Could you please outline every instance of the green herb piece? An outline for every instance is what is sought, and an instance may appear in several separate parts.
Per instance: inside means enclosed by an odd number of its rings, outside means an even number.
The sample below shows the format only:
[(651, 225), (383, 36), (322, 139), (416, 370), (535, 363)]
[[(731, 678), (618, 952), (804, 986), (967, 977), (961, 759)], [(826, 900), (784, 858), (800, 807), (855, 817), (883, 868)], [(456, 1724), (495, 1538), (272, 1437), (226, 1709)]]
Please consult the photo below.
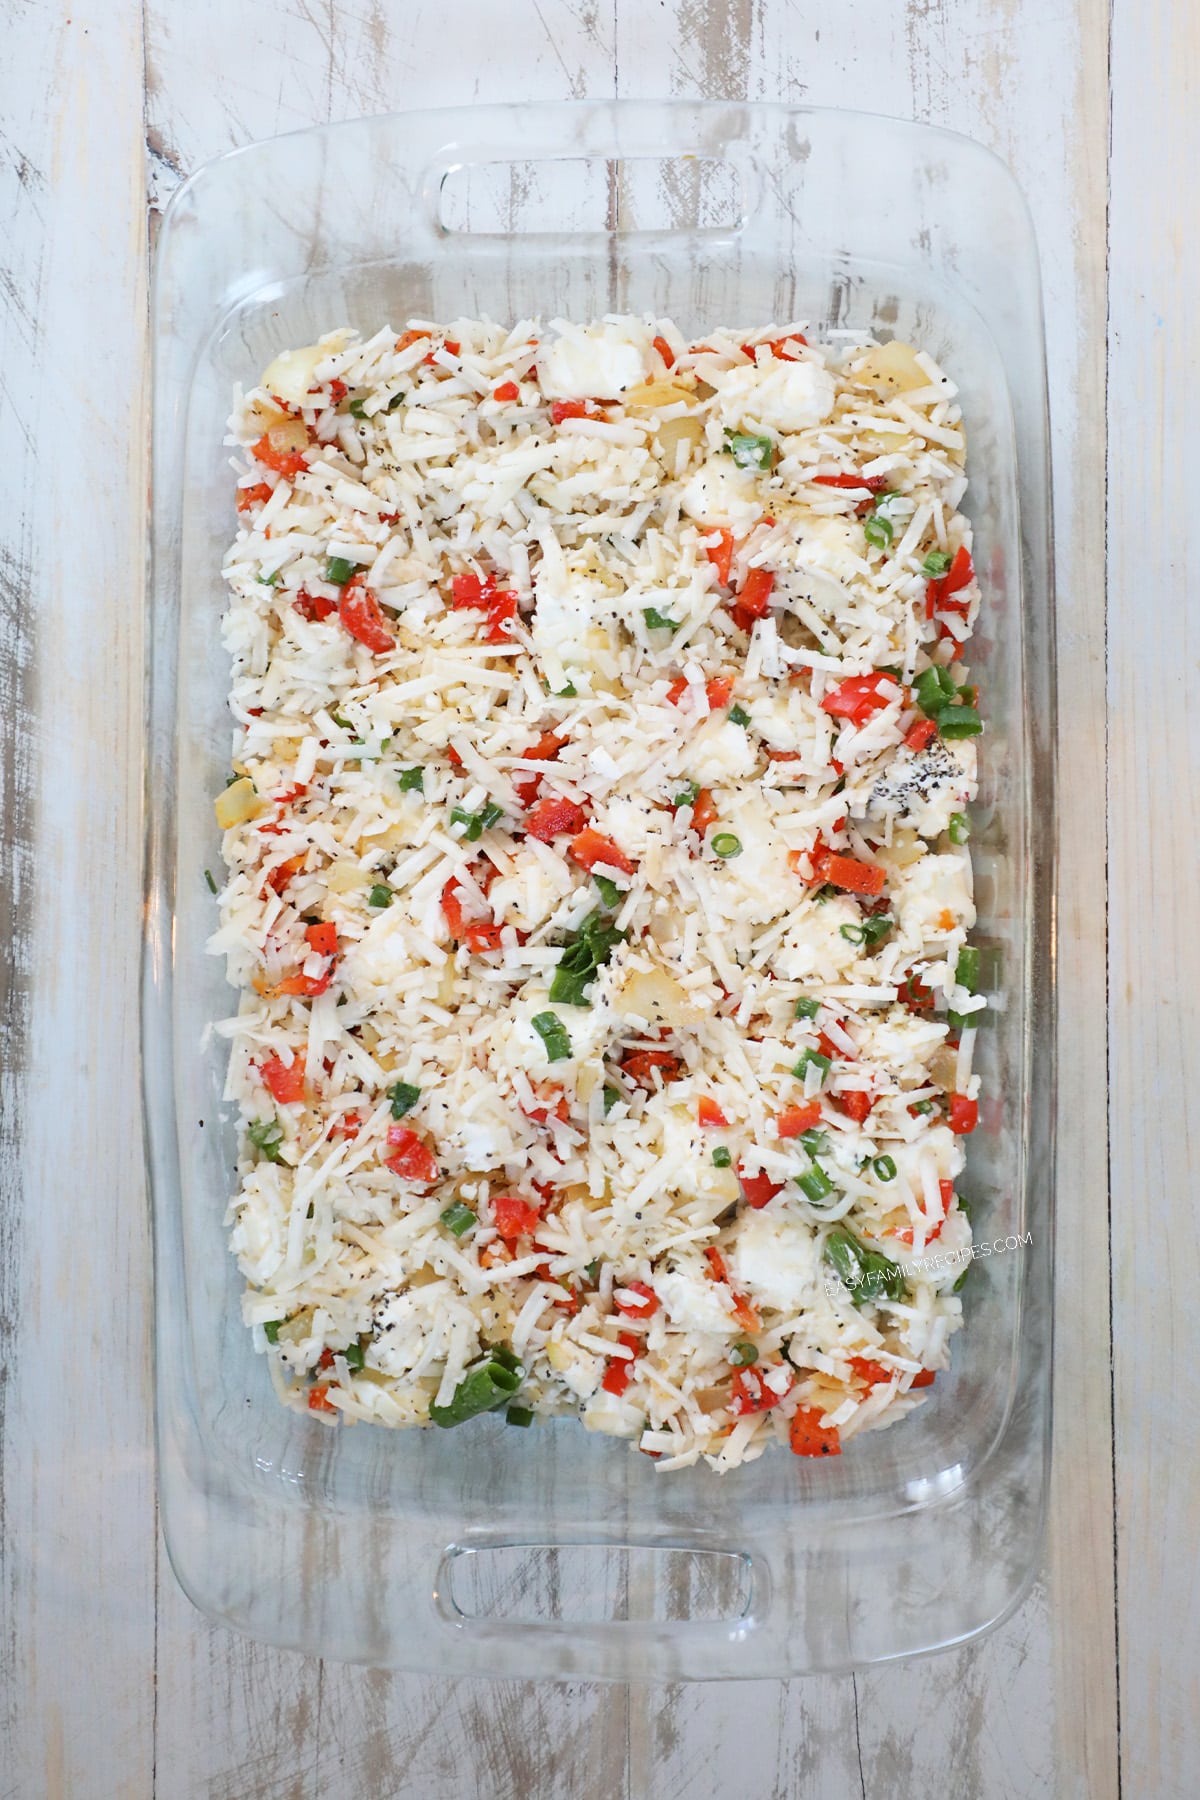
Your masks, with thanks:
[(365, 418), (365, 400), (361, 397), (356, 397), (350, 400), (348, 408), (349, 413), (356, 418), (361, 419)]
[(805, 1149), (814, 1157), (828, 1152), (830, 1146), (827, 1133), (821, 1128), (812, 1128), (802, 1133), (799, 1140)]
[(951, 815), (948, 826), (948, 832), (951, 842), (958, 846), (968, 843), (971, 834), (969, 822), (964, 814), (955, 812)]
[(404, 792), (423, 792), (423, 786), (424, 768), (418, 765), (401, 771), (398, 779), (399, 791)]
[(957, 689), (947, 670), (939, 665), (931, 665), (918, 676), (914, 684), (915, 697), (922, 711), (928, 716), (936, 719), (941, 712), (957, 699)]
[(863, 927), (851, 924), (843, 924), (839, 929), (840, 935), (850, 943), (858, 945), (864, 943), (866, 935)]
[(259, 583), (274, 588), (280, 583), (282, 571), (278, 570), (268, 576), (260, 575), (256, 578)]
[(964, 739), (982, 733), (983, 725), (978, 713), (971, 707), (951, 705), (945, 707), (937, 716), (938, 733), (946, 740)]
[(386, 1091), (386, 1097), (391, 1101), (391, 1116), (395, 1121), (404, 1117), (413, 1109), (420, 1097), (421, 1089), (412, 1083), (400, 1081)]
[(748, 727), (752, 721), (748, 712), (739, 704), (735, 704), (730, 710), (728, 716), (730, 721), (739, 726)]
[(712, 1153), (712, 1164), (719, 1168), (730, 1168), (732, 1161), (731, 1152), (727, 1146), (717, 1146)]
[(820, 1009), (820, 1002), (815, 998), (808, 996), (801, 996), (795, 1003), (794, 1014), (795, 1018), (815, 1018)]
[(270, 1120), (258, 1120), (250, 1122), (246, 1131), (250, 1141), (265, 1159), (273, 1163), (281, 1163), (280, 1147), (283, 1140), (283, 1130), (277, 1118)]
[(815, 1203), (827, 1198), (834, 1190), (834, 1185), (820, 1164), (814, 1161), (810, 1169), (795, 1178), (798, 1184), (809, 1200)]
[(607, 1084), (603, 1089), (602, 1098), (605, 1118), (621, 1097), (619, 1090)]
[(675, 630), (678, 622), (660, 612), (656, 607), (643, 608), (643, 616), (647, 629), (652, 630), (660, 629)]
[(205, 879), (210, 891), (213, 895), (217, 894), (218, 888), (215, 880), (210, 870), (205, 867), (204, 874)]
[(573, 1053), (569, 1035), (563, 1023), (554, 1012), (548, 1010), (532, 1017), (531, 1024), (543, 1042), (549, 1062), (569, 1059)]
[(595, 979), (600, 967), (606, 963), (616, 945), (624, 941), (627, 934), (604, 920), (598, 911), (589, 915), (567, 940), (551, 982), (549, 998), (552, 1002), (578, 1006), (587, 1006), (586, 991)]
[(283, 1321), (273, 1320), (264, 1323), (263, 1329), (269, 1343), (277, 1345), (280, 1328)]
[(700, 793), (700, 785), (693, 780), (688, 782), (675, 796), (673, 803), (676, 808), (691, 807), (695, 805)]
[(405, 397), (405, 391), (402, 389), (391, 397), (387, 403), (385, 410), (390, 413), (396, 410), (404, 403)]
[(528, 1428), (533, 1424), (535, 1415), (531, 1409), (515, 1405), (509, 1405), (505, 1413), (506, 1423), (515, 1427)]
[(429, 1413), (431, 1422), (440, 1427), (450, 1428), (489, 1411), (505, 1403), (520, 1387), (521, 1375), (519, 1370), (512, 1370), (494, 1358), (468, 1371), (459, 1383), (449, 1403), (443, 1407), (431, 1402)]
[(341, 729), (349, 731), (354, 729), (351, 722), (336, 712), (331, 712), (330, 716), (333, 723)]
[(337, 556), (333, 556), (328, 559), (324, 579), (333, 585), (344, 586), (351, 578), (355, 572), (357, 565), (352, 560)]
[(732, 833), (718, 833), (711, 840), (711, 847), (715, 855), (723, 860), (733, 858), (742, 852), (742, 845), (739, 839)]
[(371, 907), (383, 909), (391, 905), (393, 897), (393, 890), (387, 884), (374, 884), (370, 891), (368, 902)]
[(552, 693), (557, 698), (572, 698), (577, 697), (577, 690), (574, 684), (570, 682), (561, 690), (554, 691), (550, 689), (548, 681), (543, 683), (546, 693)]
[(584, 1274), (588, 1282), (594, 1286), (598, 1279), (600, 1264), (600, 1259), (594, 1259), (585, 1266)]
[(736, 466), (742, 469), (770, 470), (773, 462), (775, 446), (769, 437), (736, 432), (726, 427), (724, 452), (733, 457)]
[(829, 1073), (831, 1065), (830, 1058), (812, 1048), (807, 1048), (791, 1072), (797, 1079), (804, 1080), (809, 1066), (818, 1068), (822, 1085)]
[(878, 504), (863, 520), (863, 527), (865, 539), (870, 546), (883, 550), (889, 549), (894, 537), (894, 526), (889, 516), (881, 511)]
[(890, 1182), (896, 1178), (897, 1172), (897, 1166), (894, 1160), (890, 1155), (884, 1154), (875, 1158), (872, 1163), (873, 1170), (879, 1181)]
[(846, 1232), (838, 1230), (831, 1233), (824, 1246), (823, 1259), (835, 1272), (849, 1291), (856, 1305), (870, 1303), (884, 1296), (892, 1301), (901, 1299), (904, 1292), (903, 1274), (898, 1266), (881, 1253), (867, 1248)]
[(733, 1367), (737, 1368), (752, 1366), (758, 1359), (758, 1348), (750, 1341), (740, 1341), (731, 1347), (728, 1360)]
[(616, 909), (621, 903), (624, 897), (622, 891), (614, 881), (609, 877), (593, 872), (593, 879), (603, 902), (609, 909)]
[(938, 550), (934, 550), (927, 555), (922, 565), (922, 572), (928, 579), (938, 579), (947, 572), (953, 559), (950, 553)]
[(440, 1214), (440, 1222), (457, 1238), (461, 1238), (479, 1222), (475, 1212), (460, 1201), (456, 1201)]
[(346, 1347), (342, 1353), (350, 1370), (354, 1372), (361, 1371), (364, 1366), (364, 1349), (361, 1341), (356, 1341)]

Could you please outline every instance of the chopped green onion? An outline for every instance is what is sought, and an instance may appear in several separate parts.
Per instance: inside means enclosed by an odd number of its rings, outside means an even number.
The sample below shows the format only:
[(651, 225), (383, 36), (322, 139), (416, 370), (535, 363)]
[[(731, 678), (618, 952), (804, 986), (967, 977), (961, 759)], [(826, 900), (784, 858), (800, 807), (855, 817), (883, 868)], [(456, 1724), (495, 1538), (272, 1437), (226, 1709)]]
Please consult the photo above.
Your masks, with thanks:
[(393, 412), (404, 403), (405, 395), (404, 390), (400, 390), (392, 396), (388, 402), (385, 410), (389, 413)]
[(865, 941), (866, 933), (861, 926), (850, 924), (843, 924), (839, 929), (840, 934), (844, 939), (853, 944), (861, 944)]
[(795, 1178), (797, 1183), (811, 1202), (819, 1202), (833, 1192), (833, 1183), (819, 1163), (814, 1161), (810, 1169)]
[(878, 504), (866, 517), (863, 522), (864, 535), (868, 544), (884, 551), (891, 545), (894, 535), (894, 527), (890, 518), (879, 510)]
[(256, 578), (259, 583), (263, 585), (267, 585), (273, 588), (277, 586), (281, 579), (281, 571), (277, 570), (269, 576), (260, 575)]
[(391, 904), (393, 897), (393, 890), (387, 884), (376, 884), (371, 887), (368, 903), (373, 908), (386, 908)]
[(205, 867), (204, 874), (205, 879), (210, 891), (213, 895), (217, 894), (218, 890), (216, 882), (210, 870)]
[(350, 721), (346, 719), (337, 712), (331, 712), (330, 716), (333, 723), (341, 729), (349, 731), (354, 729)]
[(604, 903), (609, 909), (616, 909), (621, 903), (624, 897), (620, 888), (611, 878), (593, 872), (593, 879)]
[(951, 842), (957, 845), (962, 845), (968, 842), (970, 837), (970, 826), (969, 822), (964, 814), (955, 812), (951, 815), (948, 826), (948, 832)]
[(456, 1201), (440, 1214), (440, 1222), (457, 1238), (461, 1238), (478, 1223), (477, 1213), (460, 1201)]
[(956, 1293), (961, 1291), (964, 1286), (971, 1271), (972, 1263), (968, 1262), (961, 1274), (953, 1285), (951, 1292)]
[(713, 1165), (719, 1168), (730, 1168), (732, 1161), (731, 1152), (727, 1146), (717, 1146), (712, 1153), (712, 1159)]
[(573, 1053), (569, 1035), (562, 1021), (554, 1012), (548, 1010), (533, 1016), (531, 1024), (542, 1040), (549, 1062), (569, 1059)]
[(869, 947), (873, 947), (892, 930), (896, 922), (890, 913), (879, 913), (871, 916), (864, 920), (862, 928), (864, 940)]
[(400, 1081), (386, 1091), (386, 1097), (391, 1101), (391, 1117), (396, 1120), (403, 1118), (410, 1112), (420, 1098), (421, 1089), (412, 1083)]
[(972, 1214), (971, 1204), (966, 1197), (961, 1194), (956, 1194), (956, 1198), (958, 1210), (967, 1221), (970, 1222)]
[(605, 921), (598, 911), (589, 915), (567, 940), (550, 985), (549, 998), (552, 1002), (580, 1006), (588, 1005), (587, 990), (595, 979), (599, 970), (608, 960), (615, 946), (625, 940), (626, 934)]
[(751, 722), (750, 716), (740, 704), (735, 704), (730, 710), (728, 715), (730, 722), (743, 727), (749, 726)]
[(360, 1371), (364, 1366), (364, 1349), (361, 1341), (356, 1341), (346, 1347), (342, 1353), (351, 1371)]
[(933, 1102), (925, 1099), (914, 1104), (910, 1110), (917, 1115), (927, 1115), (933, 1112), (934, 1109)]
[(357, 396), (349, 401), (348, 411), (356, 418), (361, 419), (365, 417), (365, 400), (361, 397)]
[(812, 1157), (829, 1152), (829, 1141), (827, 1133), (821, 1128), (811, 1128), (802, 1133), (799, 1140)]
[(967, 988), (968, 992), (974, 994), (977, 990), (980, 975), (981, 955), (978, 947), (967, 945), (960, 949), (956, 965), (956, 984)]
[(937, 716), (938, 733), (946, 740), (962, 739), (981, 734), (983, 727), (982, 722), (977, 712), (972, 707), (951, 705), (944, 708)]
[(505, 1414), (506, 1422), (510, 1425), (523, 1428), (530, 1427), (533, 1423), (535, 1415), (531, 1409), (511, 1404), (507, 1409)]
[(465, 841), (476, 842), (481, 838), (483, 830), (482, 815), (472, 813), (460, 807), (454, 807), (451, 813), (451, 823), (463, 825)]
[(348, 582), (355, 572), (357, 565), (352, 560), (337, 556), (333, 556), (328, 559), (324, 579), (334, 585), (343, 586)]
[(868, 1249), (844, 1231), (836, 1230), (827, 1238), (823, 1252), (823, 1261), (830, 1265), (849, 1291), (856, 1305), (872, 1302), (883, 1296), (893, 1300), (901, 1300), (904, 1290), (903, 1274), (897, 1266), (881, 1253)]
[(278, 1342), (279, 1331), (283, 1321), (271, 1320), (264, 1323), (263, 1330), (269, 1343), (274, 1344)]
[(504, 808), (496, 802), (488, 802), (482, 810), (479, 816), (483, 829), (489, 829), (500, 821), (504, 815)]
[(678, 622), (661, 613), (656, 607), (643, 608), (643, 615), (646, 626), (651, 630), (662, 629), (675, 630)]
[(523, 1373), (521, 1360), (512, 1349), (505, 1345), (490, 1346), (490, 1353), (493, 1361), (510, 1371)]
[(270, 1120), (258, 1120), (250, 1122), (247, 1128), (248, 1137), (257, 1150), (271, 1163), (281, 1163), (280, 1146), (283, 1140), (283, 1130), (277, 1118)]
[(953, 560), (951, 554), (944, 551), (934, 550), (927, 555), (922, 565), (922, 572), (928, 579), (938, 579), (947, 572)]
[(726, 427), (725, 433), (726, 443), (724, 447), (726, 453), (732, 456), (737, 468), (769, 470), (773, 463), (775, 446), (769, 437), (736, 432)]
[(700, 793), (700, 785), (693, 780), (688, 782), (676, 795), (673, 803), (676, 808), (691, 807), (695, 805)]
[(939, 665), (932, 665), (919, 674), (914, 684), (915, 697), (920, 708), (927, 716), (935, 718), (957, 698), (957, 689), (947, 670)]
[(603, 1089), (602, 1097), (604, 1116), (608, 1114), (621, 1097), (618, 1089), (607, 1084)]
[(424, 768), (418, 765), (401, 771), (399, 775), (398, 783), (400, 792), (423, 792), (423, 786)]
[(818, 1068), (822, 1084), (829, 1073), (831, 1065), (830, 1058), (812, 1048), (807, 1048), (791, 1072), (796, 1078), (803, 1080), (810, 1066)]
[(894, 1160), (890, 1155), (885, 1154), (877, 1157), (873, 1160), (872, 1167), (877, 1178), (884, 1182), (890, 1182), (896, 1178), (897, 1172), (897, 1166)]
[(799, 1018), (815, 1018), (820, 1009), (820, 1002), (815, 998), (808, 996), (802, 996), (795, 1002), (794, 1017)]
[(597, 1281), (600, 1267), (600, 1259), (594, 1259), (585, 1266), (584, 1274), (590, 1284), (595, 1285)]
[[(554, 691), (554, 697), (561, 698), (572, 698), (577, 697), (577, 690), (575, 686), (571, 681), (561, 690)], [(550, 691), (548, 687), (546, 691)]]
[(732, 1346), (728, 1359), (731, 1365), (737, 1368), (750, 1366), (758, 1360), (758, 1348), (750, 1341), (740, 1341)]
[(722, 859), (730, 859), (741, 853), (742, 847), (740, 840), (731, 833), (718, 833), (711, 840), (711, 847), (715, 855)]
[(459, 1383), (448, 1405), (440, 1407), (435, 1401), (429, 1406), (430, 1421), (441, 1427), (452, 1427), (501, 1405), (519, 1388), (521, 1380), (520, 1364), (515, 1371), (494, 1358), (467, 1372)]

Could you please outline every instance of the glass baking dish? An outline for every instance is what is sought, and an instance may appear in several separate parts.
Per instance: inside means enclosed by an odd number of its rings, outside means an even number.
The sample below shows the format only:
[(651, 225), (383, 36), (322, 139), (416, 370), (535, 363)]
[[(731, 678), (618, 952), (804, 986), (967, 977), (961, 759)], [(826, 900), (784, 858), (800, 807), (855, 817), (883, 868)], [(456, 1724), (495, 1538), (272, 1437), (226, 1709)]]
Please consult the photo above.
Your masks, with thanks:
[[(828, 110), (734, 103), (590, 102), (400, 114), (303, 132), (218, 159), (180, 188), (163, 223), (156, 273), (152, 640), (144, 1081), (156, 1237), (158, 1445), (165, 1538), (180, 1583), (207, 1614), (256, 1636), (323, 1655), (427, 1671), (632, 1679), (761, 1677), (846, 1668), (965, 1641), (1015, 1606), (1037, 1568), (1048, 1462), (1054, 1039), (1053, 625), (1044, 351), (1036, 247), (1026, 206), (1007, 169), (976, 143), (924, 126)], [(219, 639), (221, 556), (233, 530), (232, 479), (221, 444), (233, 381), (251, 382), (276, 351), (346, 322), (367, 332), (411, 317), (597, 315), (617, 308), (671, 316), (696, 335), (715, 324), (810, 319), (815, 331), (857, 329), (910, 339), (934, 353), (960, 385), (969, 442), (969, 501), (985, 603), (971, 653), (988, 720), (974, 835), (980, 942), (990, 948), (991, 1019), (976, 1056), (989, 1098), (968, 1149), (976, 1239), (996, 1248), (972, 1270), (965, 1328), (929, 1403), (893, 1429), (859, 1437), (836, 1462), (773, 1453), (723, 1478), (701, 1466), (659, 1477), (651, 1461), (570, 1421), (521, 1433), (492, 1418), (452, 1431), (331, 1430), (279, 1406), (239, 1315), (239, 1284), (223, 1226), (236, 1145), (221, 1042), (204, 1029), (235, 1006), (220, 963), (203, 950), (215, 917), (202, 872), (220, 858), (211, 801), (228, 769), (227, 663)]]

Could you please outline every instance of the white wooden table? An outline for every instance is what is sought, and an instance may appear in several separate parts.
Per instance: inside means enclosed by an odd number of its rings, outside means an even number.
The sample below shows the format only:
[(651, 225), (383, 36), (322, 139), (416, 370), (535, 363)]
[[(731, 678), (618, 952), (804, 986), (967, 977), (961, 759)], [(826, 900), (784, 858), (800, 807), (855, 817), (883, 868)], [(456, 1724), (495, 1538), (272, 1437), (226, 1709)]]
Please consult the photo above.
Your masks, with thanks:
[[(1200, 960), (1190, 819), (1200, 810), (1200, 667), (1185, 608), (1196, 511), (1195, 301), (1200, 280), (1192, 191), (1200, 158), (1200, 15), (1184, 0), (406, 0), (2, 0), (0, 367), (0, 805), (0, 1722), (0, 1798), (131, 1796), (415, 1800), (750, 1796), (908, 1800), (908, 1796), (1186, 1796), (1200, 1791), (1196, 1412), (1200, 1381), (1190, 1104), (1198, 1065)], [(304, 124), (410, 105), (616, 93), (798, 98), (923, 117), (982, 138), (1012, 164), (1032, 201), (1044, 257), (1054, 419), (1064, 822), (1059, 938), (1063, 999), (1056, 1458), (1045, 1572), (1018, 1613), (977, 1647), (855, 1678), (646, 1690), (449, 1682), (362, 1672), (257, 1647), (206, 1624), (176, 1589), (157, 1536), (151, 1421), (149, 1242), (137, 1086), (147, 254), (155, 213), (180, 177), (219, 151)]]

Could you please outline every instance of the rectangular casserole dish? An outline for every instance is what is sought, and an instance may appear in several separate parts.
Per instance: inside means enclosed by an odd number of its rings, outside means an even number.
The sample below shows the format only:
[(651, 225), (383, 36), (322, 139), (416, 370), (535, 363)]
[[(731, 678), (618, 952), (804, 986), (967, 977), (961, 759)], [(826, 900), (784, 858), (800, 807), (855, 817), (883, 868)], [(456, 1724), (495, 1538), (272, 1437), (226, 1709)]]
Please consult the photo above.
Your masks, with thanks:
[[(164, 220), (156, 270), (152, 644), (143, 1080), (156, 1242), (158, 1443), (165, 1538), (178, 1579), (204, 1612), (262, 1639), (324, 1655), (429, 1672), (637, 1679), (761, 1677), (847, 1668), (967, 1640), (1014, 1607), (1037, 1570), (1048, 1465), (1054, 1052), (1053, 861), (1053, 624), (1044, 353), (1036, 247), (1025, 205), (1007, 169), (976, 143), (927, 127), (840, 112), (756, 104), (608, 102), (402, 114), (307, 131), (220, 158), (184, 184)], [(984, 604), (970, 653), (987, 720), (972, 846), (991, 1007), (976, 1056), (987, 1096), (967, 1164), (979, 1261), (966, 1291), (967, 1323), (928, 1405), (830, 1463), (772, 1454), (722, 1479), (703, 1465), (660, 1478), (651, 1462), (568, 1421), (522, 1433), (491, 1417), (454, 1431), (329, 1430), (279, 1406), (239, 1315), (240, 1285), (223, 1226), (235, 1157), (234, 1111), (222, 1103), (225, 1045), (204, 1028), (236, 1007), (219, 961), (204, 952), (216, 920), (202, 871), (220, 862), (211, 802), (229, 769), (228, 663), (220, 642), (221, 558), (233, 530), (232, 477), (221, 444), (234, 380), (250, 384), (275, 353), (335, 327), (464, 315), (593, 317), (614, 309), (670, 314), (686, 329), (807, 318), (816, 336), (845, 328), (904, 338), (931, 352), (959, 385), (968, 439), (968, 500)]]

